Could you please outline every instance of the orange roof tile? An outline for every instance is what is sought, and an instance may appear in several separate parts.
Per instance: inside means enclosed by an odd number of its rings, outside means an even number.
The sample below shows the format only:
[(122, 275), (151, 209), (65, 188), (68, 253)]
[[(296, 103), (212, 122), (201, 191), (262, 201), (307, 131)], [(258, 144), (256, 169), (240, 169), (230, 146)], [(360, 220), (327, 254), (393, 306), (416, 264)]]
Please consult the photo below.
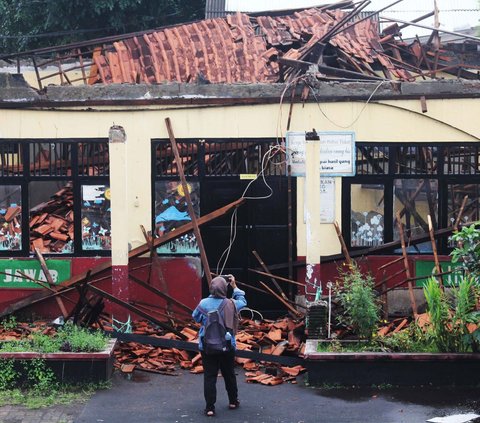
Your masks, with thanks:
[[(280, 55), (293, 59), (298, 59), (345, 16), (345, 12), (340, 10), (324, 11), (314, 8), (287, 15), (274, 17), (266, 16), (251, 17), (240, 13), (222, 18), (211, 19), (150, 32), (138, 37), (127, 38), (113, 43), (113, 48), (103, 55), (94, 55), (93, 60), (98, 69), (98, 83), (159, 83), (167, 81), (192, 82), (203, 79), (213, 83), (258, 82), (276, 82), (279, 77), (279, 65), (271, 59)], [(376, 61), (389, 68), (396, 68), (386, 56), (378, 56), (383, 53), (375, 22), (366, 20), (333, 37), (329, 43), (351, 57), (365, 63), (372, 63)]]

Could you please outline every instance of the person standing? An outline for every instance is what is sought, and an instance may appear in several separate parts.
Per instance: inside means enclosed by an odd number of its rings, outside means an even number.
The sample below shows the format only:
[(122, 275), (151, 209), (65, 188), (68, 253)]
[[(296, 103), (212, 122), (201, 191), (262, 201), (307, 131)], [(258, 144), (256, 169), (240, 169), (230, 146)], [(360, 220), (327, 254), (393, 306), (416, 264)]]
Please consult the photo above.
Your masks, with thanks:
[[(210, 286), (210, 295), (200, 301), (192, 314), (193, 319), (201, 325), (199, 332), (199, 349), (201, 353), (204, 370), (204, 395), (206, 404), (205, 413), (208, 416), (215, 416), (216, 388), (217, 377), (219, 369), (224, 379), (225, 385), (228, 396), (230, 409), (235, 409), (239, 407), (238, 392), (237, 384), (234, 366), (236, 344), (235, 337), (238, 326), (238, 312), (247, 305), (244, 292), (237, 287), (233, 275), (224, 276), (218, 276), (213, 279)], [(206, 353), (203, 342), (208, 313), (218, 310), (222, 315), (225, 326), (227, 330), (225, 337), (228, 346), (225, 352), (215, 353)], [(229, 283), (233, 289), (232, 298), (227, 300), (227, 292)]]

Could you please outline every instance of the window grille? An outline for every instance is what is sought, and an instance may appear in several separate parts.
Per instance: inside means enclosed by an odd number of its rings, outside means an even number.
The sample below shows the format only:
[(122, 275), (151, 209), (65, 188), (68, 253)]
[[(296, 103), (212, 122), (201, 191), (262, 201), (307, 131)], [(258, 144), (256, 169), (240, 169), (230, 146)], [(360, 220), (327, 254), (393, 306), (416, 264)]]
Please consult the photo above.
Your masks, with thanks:
[(444, 173), (451, 175), (471, 175), (479, 173), (479, 150), (478, 146), (447, 146), (445, 149), (445, 156)]
[(404, 175), (436, 174), (438, 169), (437, 168), (438, 148), (430, 146), (407, 146), (403, 147), (401, 146), (396, 148), (395, 174)]
[(23, 175), (22, 150), (20, 143), (16, 142), (5, 142), (1, 141), (0, 144), (0, 177), (17, 177)]
[(389, 164), (389, 147), (384, 146), (362, 145), (357, 145), (356, 154), (356, 175), (371, 175), (388, 174)]

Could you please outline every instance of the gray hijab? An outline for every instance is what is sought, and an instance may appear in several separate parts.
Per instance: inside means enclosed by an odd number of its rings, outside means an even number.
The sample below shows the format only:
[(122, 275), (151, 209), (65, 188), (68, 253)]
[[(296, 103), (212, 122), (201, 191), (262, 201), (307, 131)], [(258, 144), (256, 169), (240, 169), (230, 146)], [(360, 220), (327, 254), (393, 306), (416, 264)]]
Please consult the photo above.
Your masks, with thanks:
[[(231, 329), (234, 336), (237, 332), (238, 326), (238, 314), (235, 303), (231, 298), (226, 303), (223, 310), (224, 314), (224, 318), (225, 324), (227, 328)], [(220, 276), (216, 276), (212, 281), (210, 287), (210, 293), (212, 297), (218, 298), (225, 299), (227, 295), (228, 284), (224, 278)]]
[(223, 277), (220, 276), (216, 276), (212, 281), (210, 287), (210, 293), (213, 297), (218, 298), (226, 298), (228, 285), (226, 281)]

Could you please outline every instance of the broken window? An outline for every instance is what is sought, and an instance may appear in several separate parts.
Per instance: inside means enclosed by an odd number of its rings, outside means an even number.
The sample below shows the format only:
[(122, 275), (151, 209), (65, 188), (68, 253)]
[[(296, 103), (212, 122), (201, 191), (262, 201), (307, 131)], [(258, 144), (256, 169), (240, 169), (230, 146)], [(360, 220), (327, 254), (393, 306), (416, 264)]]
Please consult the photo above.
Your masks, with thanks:
[[(434, 229), (438, 228), (437, 222), (438, 210), (438, 185), (436, 180), (424, 179), (394, 179), (393, 212), (394, 230), (394, 240), (400, 240), (399, 230), (396, 221), (398, 212), (407, 238), (417, 237), (429, 232), (428, 216), (430, 215)], [(431, 242), (426, 242), (415, 245), (415, 250), (423, 252), (431, 252)]]
[[(0, 140), (0, 175), (2, 182), (0, 189), (0, 253), (5, 256), (18, 250), (17, 254), (28, 255), (34, 253), (37, 247), (42, 253), (53, 254), (91, 254), (97, 254), (110, 249), (110, 224), (109, 205), (104, 209), (94, 201), (89, 209), (82, 200), (82, 186), (95, 186), (108, 188), (109, 170), (108, 141), (104, 139), (61, 139), (43, 140)], [(85, 215), (95, 223), (89, 237), (80, 236), (87, 226), (82, 226), (82, 219)], [(108, 204), (106, 200), (101, 205)], [(102, 223), (101, 227), (97, 220)]]
[[(177, 228), (191, 221), (182, 184), (178, 181), (167, 181), (156, 181), (155, 186), (155, 234), (157, 237), (175, 230)], [(199, 254), (199, 248), (193, 231), (164, 244), (157, 248), (157, 253), (174, 255), (183, 254)], [(199, 182), (193, 181), (188, 181), (188, 187), (194, 210), (196, 216), (200, 216), (200, 189)]]
[(71, 254), (74, 250), (74, 235), (73, 212), (74, 202), (73, 185), (71, 181), (32, 181), (29, 185), (29, 200), (30, 252), (34, 254), (36, 248), (42, 253)]
[(17, 251), (22, 249), (22, 204), (21, 199), (22, 189), (20, 185), (0, 185), (0, 251)]
[[(461, 212), (460, 219), (462, 223), (474, 222), (480, 220), (480, 184), (476, 183), (471, 183), (467, 184), (452, 184), (448, 185), (448, 222), (452, 227), (458, 219)], [(465, 203), (464, 202), (464, 197), (467, 197)], [(463, 211), (462, 208), (462, 204), (464, 204)]]
[[(479, 146), (474, 143), (401, 143), (382, 144), (358, 142), (356, 146), (356, 176), (342, 179), (343, 191), (343, 234), (348, 245), (353, 248), (374, 246), (399, 240), (397, 213), (399, 213), (403, 224), (407, 242), (410, 237), (419, 237), (429, 233), (428, 215), (430, 216), (434, 230), (453, 226), (461, 212), (461, 223), (471, 222), (480, 219), (480, 183)], [(371, 222), (375, 212), (382, 216), (383, 239), (378, 239), (379, 234), (372, 231)], [(409, 248), (418, 253), (428, 253), (432, 252), (430, 241)], [(437, 248), (444, 254), (448, 253), (446, 239), (438, 241)]]
[(110, 189), (108, 185), (82, 185), (82, 192), (81, 222), (82, 234), (82, 248), (85, 250), (111, 250), (111, 226), (110, 193)]
[(350, 218), (351, 226), (351, 245), (356, 247), (373, 246), (377, 246), (383, 244), (384, 240), (384, 186), (380, 184), (351, 184), (351, 190), (352, 206)]

